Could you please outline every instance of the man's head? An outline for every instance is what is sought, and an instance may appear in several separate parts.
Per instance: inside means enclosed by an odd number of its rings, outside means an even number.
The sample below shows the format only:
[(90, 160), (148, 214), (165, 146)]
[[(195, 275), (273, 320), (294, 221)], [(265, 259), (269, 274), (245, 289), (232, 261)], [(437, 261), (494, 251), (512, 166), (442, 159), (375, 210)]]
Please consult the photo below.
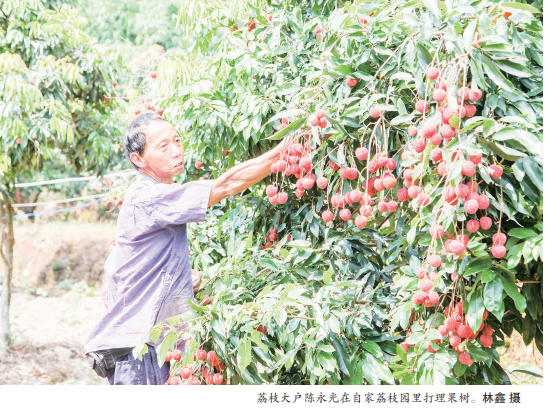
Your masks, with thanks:
[(129, 160), (134, 167), (141, 172), (154, 177), (166, 183), (172, 183), (173, 177), (182, 173), (184, 162), (184, 150), (180, 139), (174, 127), (162, 117), (156, 114), (148, 113), (139, 116), (126, 128), (124, 136), (124, 148)]

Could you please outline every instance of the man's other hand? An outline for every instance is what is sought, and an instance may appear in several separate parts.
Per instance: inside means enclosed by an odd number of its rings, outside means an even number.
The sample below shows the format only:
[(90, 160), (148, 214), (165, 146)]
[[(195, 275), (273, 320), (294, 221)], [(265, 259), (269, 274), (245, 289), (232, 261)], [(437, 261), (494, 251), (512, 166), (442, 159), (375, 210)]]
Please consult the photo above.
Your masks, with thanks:
[(196, 294), (200, 288), (200, 287), (202, 280), (203, 274), (193, 269), (191, 269), (192, 276), (195, 276), (196, 278), (193, 282), (193, 290), (194, 294)]

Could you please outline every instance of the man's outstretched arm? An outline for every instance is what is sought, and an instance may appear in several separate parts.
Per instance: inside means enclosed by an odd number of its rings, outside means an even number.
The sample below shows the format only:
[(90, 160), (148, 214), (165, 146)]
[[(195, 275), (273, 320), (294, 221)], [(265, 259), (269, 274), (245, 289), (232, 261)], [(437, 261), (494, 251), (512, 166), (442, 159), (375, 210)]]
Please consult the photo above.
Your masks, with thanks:
[(259, 157), (244, 162), (230, 169), (213, 182), (212, 188), (208, 204), (209, 207), (228, 197), (233, 196), (259, 182), (271, 173), (270, 169), (272, 164), (277, 161), (282, 151), (283, 142), (277, 146)]

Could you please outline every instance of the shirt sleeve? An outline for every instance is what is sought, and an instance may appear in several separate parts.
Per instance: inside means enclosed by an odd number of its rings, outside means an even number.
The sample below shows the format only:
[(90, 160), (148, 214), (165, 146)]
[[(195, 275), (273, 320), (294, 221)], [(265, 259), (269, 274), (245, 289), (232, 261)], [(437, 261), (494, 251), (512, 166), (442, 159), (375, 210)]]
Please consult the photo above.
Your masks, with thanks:
[(159, 226), (163, 226), (184, 224), (192, 222), (201, 222), (205, 220), (207, 208), (210, 196), (213, 180), (203, 180), (181, 184), (159, 184), (155, 186), (156, 190), (153, 196), (153, 216), (156, 222)]

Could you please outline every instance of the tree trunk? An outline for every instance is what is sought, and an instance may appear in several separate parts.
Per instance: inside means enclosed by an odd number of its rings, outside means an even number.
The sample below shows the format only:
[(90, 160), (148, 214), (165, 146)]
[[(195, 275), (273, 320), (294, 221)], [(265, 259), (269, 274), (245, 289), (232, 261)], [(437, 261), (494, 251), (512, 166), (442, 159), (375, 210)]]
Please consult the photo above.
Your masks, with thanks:
[[(13, 218), (13, 209), (9, 200), (9, 196), (3, 193), (4, 204), (0, 204), (2, 209), (0, 216), (6, 219), (2, 220), (1, 239), (3, 246), (3, 250), (0, 246), (0, 250), (5, 266), (2, 290), (0, 298), (0, 357), (6, 354), (11, 343), (10, 317), (9, 312), (11, 297), (11, 287), (13, 267), (13, 253), (14, 241)], [(5, 203), (5, 214), (3, 207)]]

